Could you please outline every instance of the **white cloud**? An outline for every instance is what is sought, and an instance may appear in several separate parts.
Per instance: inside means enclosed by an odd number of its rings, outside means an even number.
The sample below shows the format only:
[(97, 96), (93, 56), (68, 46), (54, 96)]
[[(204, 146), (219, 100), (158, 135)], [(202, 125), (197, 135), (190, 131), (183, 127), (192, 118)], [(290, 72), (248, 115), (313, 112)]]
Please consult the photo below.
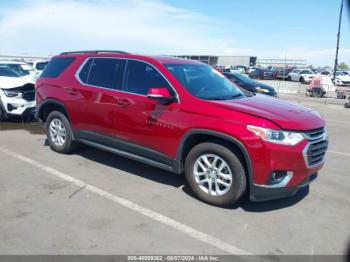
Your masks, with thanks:
[(235, 48), (234, 40), (229, 37), (222, 37), (230, 33), (223, 30), (225, 23), (216, 21), (208, 16), (171, 6), (159, 0), (147, 1), (130, 0), (132, 1), (110, 0), (81, 2), (70, 0), (63, 1), (31, 1), (30, 4), (4, 13), (0, 22), (0, 39), (7, 39), (0, 42), (0, 52), (47, 54), (52, 54), (67, 50), (102, 49), (120, 49), (132, 52), (159, 54), (187, 54), (191, 53), (214, 54), (218, 52), (225, 54), (248, 54), (251, 50)]
[[(305, 59), (312, 64), (321, 65), (333, 63), (335, 50), (331, 49), (315, 49), (303, 47), (293, 47), (277, 50), (271, 46), (271, 50), (251, 49), (236, 45), (234, 37), (235, 26), (219, 19), (169, 5), (161, 0), (89, 0), (85, 1), (69, 0), (27, 0), (19, 7), (0, 10), (0, 53), (44, 55), (52, 55), (63, 51), (93, 49), (102, 49), (123, 50), (136, 53), (161, 54), (200, 54), (223, 55), (256, 55), (261, 58), (283, 58), (286, 52), (289, 59)], [(350, 49), (340, 49), (340, 61), (350, 62)], [(253, 31), (250, 41), (255, 41)]]

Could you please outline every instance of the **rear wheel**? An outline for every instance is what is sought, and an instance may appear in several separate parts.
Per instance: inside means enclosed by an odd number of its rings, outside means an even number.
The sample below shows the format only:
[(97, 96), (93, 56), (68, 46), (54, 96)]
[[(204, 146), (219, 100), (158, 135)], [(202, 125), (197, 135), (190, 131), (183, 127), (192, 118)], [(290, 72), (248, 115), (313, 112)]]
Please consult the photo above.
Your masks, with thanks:
[(77, 145), (73, 138), (73, 133), (69, 122), (66, 116), (60, 112), (56, 111), (52, 111), (49, 115), (46, 122), (46, 128), (47, 136), (51, 149), (57, 152), (62, 153), (69, 153), (75, 150)]
[(194, 192), (200, 199), (208, 203), (219, 206), (227, 206), (236, 203), (246, 190), (246, 179), (244, 169), (242, 164), (238, 157), (229, 149), (221, 145), (213, 143), (203, 143), (194, 147), (189, 153), (185, 162), (185, 172), (187, 181)]

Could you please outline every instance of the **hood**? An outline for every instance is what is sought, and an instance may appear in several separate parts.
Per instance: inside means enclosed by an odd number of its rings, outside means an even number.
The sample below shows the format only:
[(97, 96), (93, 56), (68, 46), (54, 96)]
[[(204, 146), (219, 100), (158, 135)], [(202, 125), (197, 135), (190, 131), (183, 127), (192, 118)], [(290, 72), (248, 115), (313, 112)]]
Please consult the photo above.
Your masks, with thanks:
[(26, 84), (30, 83), (34, 84), (33, 76), (29, 75), (25, 75), (27, 76), (17, 77), (10, 77), (0, 76), (0, 88), (3, 89), (8, 89), (25, 85)]
[(270, 90), (271, 91), (275, 91), (275, 90), (272, 86), (262, 83), (258, 82), (254, 82), (254, 87), (256, 88), (258, 87)]
[(270, 120), (283, 129), (288, 130), (308, 130), (323, 127), (325, 124), (324, 120), (320, 117), (319, 113), (308, 108), (280, 99), (264, 95), (257, 94), (254, 96), (235, 100), (215, 101), (214, 103), (224, 108), (233, 110), (245, 113)]
[(342, 81), (350, 81), (350, 76), (346, 75), (342, 75), (344, 76), (337, 76), (336, 78), (341, 80)]

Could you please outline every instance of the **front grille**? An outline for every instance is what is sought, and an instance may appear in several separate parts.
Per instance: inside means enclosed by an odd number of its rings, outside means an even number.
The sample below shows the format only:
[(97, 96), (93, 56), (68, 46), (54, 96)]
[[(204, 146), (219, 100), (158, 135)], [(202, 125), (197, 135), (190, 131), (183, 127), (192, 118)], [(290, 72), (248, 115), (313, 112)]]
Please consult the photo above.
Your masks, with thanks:
[(321, 128), (319, 128), (311, 130), (305, 131), (304, 133), (307, 137), (309, 140), (313, 140), (318, 138), (324, 135), (325, 131), (325, 128), (323, 127)]
[(306, 153), (306, 158), (308, 167), (311, 167), (323, 162), (327, 148), (328, 148), (328, 141), (326, 140), (319, 140), (321, 141), (316, 141), (309, 144)]
[(328, 147), (327, 133), (326, 128), (322, 127), (316, 129), (305, 131), (304, 132), (305, 137), (309, 140), (309, 142), (305, 148), (303, 153), (307, 167), (312, 167), (317, 165), (323, 162), (324, 160), (326, 151)]

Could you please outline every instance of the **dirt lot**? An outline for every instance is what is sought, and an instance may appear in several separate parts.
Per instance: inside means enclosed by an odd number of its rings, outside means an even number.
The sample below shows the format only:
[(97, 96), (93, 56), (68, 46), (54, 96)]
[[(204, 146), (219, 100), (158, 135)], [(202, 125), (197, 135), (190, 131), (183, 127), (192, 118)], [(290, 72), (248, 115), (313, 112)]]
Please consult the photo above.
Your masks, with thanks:
[(208, 205), (196, 199), (185, 184), (184, 177), (169, 173), (120, 157), (94, 149), (82, 146), (75, 155), (60, 155), (50, 150), (40, 127), (37, 123), (23, 124), (16, 122), (0, 124), (0, 200), (0, 254), (230, 254), (344, 254), (350, 241), (350, 179), (349, 172), (350, 150), (350, 111), (339, 105), (319, 104), (305, 100), (300, 103), (319, 111), (326, 119), (330, 137), (330, 145), (325, 167), (320, 173), (319, 178), (307, 188), (292, 198), (262, 203), (253, 203), (244, 198), (239, 204), (225, 209)]

